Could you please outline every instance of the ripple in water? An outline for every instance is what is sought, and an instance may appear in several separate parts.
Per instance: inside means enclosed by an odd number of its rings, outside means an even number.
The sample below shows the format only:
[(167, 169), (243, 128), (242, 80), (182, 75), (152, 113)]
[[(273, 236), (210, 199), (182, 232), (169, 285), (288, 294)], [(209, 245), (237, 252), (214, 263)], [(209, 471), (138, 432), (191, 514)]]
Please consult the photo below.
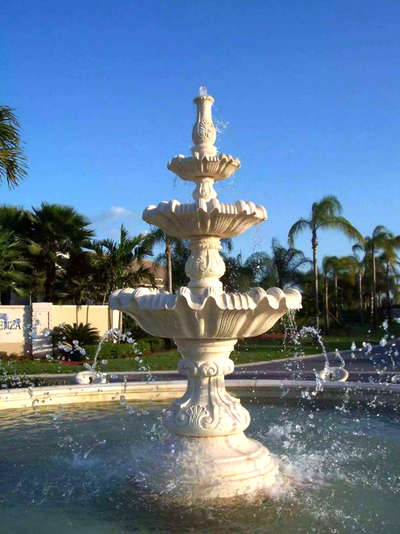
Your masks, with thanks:
[[(256, 502), (242, 502), (224, 506), (175, 506), (162, 497), (151, 495), (152, 479), (160, 470), (159, 440), (164, 441), (168, 436), (162, 425), (163, 405), (97, 405), (88, 407), (39, 408), (35, 410), (0, 413), (0, 514), (2, 518), (1, 534), (32, 531), (47, 534), (57, 529), (58, 533), (106, 533), (151, 532), (170, 533), (174, 532), (212, 534), (231, 532), (273, 533), (279, 530), (288, 533), (395, 533), (400, 520), (398, 505), (400, 494), (400, 418), (397, 412), (382, 413), (371, 409), (353, 410), (345, 399), (337, 407), (320, 405), (311, 397), (295, 405), (282, 405), (251, 403), (247, 405), (252, 417), (252, 423), (247, 435), (263, 442), (280, 461), (280, 473), (277, 483), (268, 496), (260, 496)], [(165, 486), (165, 495), (174, 490), (174, 480)]]

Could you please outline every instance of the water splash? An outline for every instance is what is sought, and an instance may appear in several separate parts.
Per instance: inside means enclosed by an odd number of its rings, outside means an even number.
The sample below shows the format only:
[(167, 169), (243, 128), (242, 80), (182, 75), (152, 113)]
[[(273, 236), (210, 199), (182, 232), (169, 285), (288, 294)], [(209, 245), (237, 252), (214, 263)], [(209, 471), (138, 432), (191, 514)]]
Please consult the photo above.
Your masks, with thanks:
[(205, 85), (201, 85), (199, 88), (199, 96), (208, 96), (208, 91), (206, 86)]

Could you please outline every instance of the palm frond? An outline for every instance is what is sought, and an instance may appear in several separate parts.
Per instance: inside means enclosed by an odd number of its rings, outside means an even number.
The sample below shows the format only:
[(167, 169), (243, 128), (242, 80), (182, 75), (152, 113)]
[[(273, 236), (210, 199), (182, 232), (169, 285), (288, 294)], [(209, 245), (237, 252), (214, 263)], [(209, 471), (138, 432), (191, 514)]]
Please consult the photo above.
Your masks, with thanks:
[(319, 228), (339, 230), (350, 239), (355, 240), (361, 243), (365, 240), (364, 239), (360, 232), (345, 218), (341, 216), (335, 216), (321, 219)]
[(329, 195), (324, 197), (318, 202), (313, 203), (312, 208), (312, 219), (315, 225), (319, 227), (319, 220), (326, 218), (330, 218), (340, 216), (342, 212), (342, 206), (338, 199), (333, 195)]
[(26, 175), (26, 159), (21, 145), (20, 136), (20, 126), (12, 108), (5, 106), (0, 106), (0, 181), (6, 180), (9, 188), (16, 186)]
[(290, 246), (294, 246), (294, 240), (297, 235), (303, 231), (308, 228), (311, 228), (311, 221), (301, 218), (293, 224), (288, 233), (288, 241)]

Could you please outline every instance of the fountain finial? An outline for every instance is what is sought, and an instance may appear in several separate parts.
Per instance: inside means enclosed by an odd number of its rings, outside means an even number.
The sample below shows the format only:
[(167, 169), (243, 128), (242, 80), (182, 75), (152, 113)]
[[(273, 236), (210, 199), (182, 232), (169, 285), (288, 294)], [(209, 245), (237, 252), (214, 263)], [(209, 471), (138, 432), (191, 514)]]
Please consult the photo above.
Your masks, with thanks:
[(201, 85), (199, 89), (199, 96), (206, 96), (208, 95), (208, 91), (206, 86), (205, 85)]
[(207, 89), (203, 84), (199, 91), (199, 96), (193, 100), (197, 107), (197, 114), (196, 121), (193, 127), (192, 138), (194, 145), (191, 150), (193, 155), (201, 158), (209, 156), (214, 156), (217, 154), (217, 150), (214, 144), (216, 137), (216, 131), (213, 122), (211, 109), (215, 99), (210, 95), (208, 95)]

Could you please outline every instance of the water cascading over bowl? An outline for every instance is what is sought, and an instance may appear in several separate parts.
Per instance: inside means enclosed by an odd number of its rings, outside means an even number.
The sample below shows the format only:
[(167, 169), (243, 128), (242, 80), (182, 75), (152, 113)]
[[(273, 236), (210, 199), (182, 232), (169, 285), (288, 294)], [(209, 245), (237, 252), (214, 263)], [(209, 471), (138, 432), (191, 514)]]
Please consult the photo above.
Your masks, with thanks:
[[(240, 160), (225, 154), (218, 154), (214, 145), (216, 134), (212, 119), (211, 108), (214, 100), (210, 95), (203, 94), (193, 100), (197, 107), (197, 116), (192, 135), (193, 142), (192, 157), (176, 156), (167, 167), (182, 179), (195, 182), (196, 187), (193, 193), (193, 203), (182, 204), (175, 200), (148, 207), (142, 215), (145, 221), (160, 228), (171, 236), (187, 240), (191, 253), (184, 268), (191, 282), (175, 294), (148, 288), (118, 290), (110, 296), (111, 307), (131, 315), (145, 331), (156, 336), (173, 338), (182, 357), (178, 370), (188, 378), (187, 389), (183, 397), (173, 403), (166, 416), (165, 423), (172, 436), (169, 445), (174, 455), (166, 455), (166, 464), (160, 463), (160, 485), (177, 476), (175, 496), (179, 500), (203, 501), (254, 494), (273, 484), (278, 469), (276, 460), (261, 443), (246, 437), (244, 432), (250, 423), (250, 416), (239, 400), (226, 392), (224, 376), (233, 372), (234, 365), (230, 357), (238, 338), (260, 335), (269, 329), (288, 311), (301, 308), (301, 295), (295, 288), (285, 292), (278, 288), (268, 289), (254, 288), (244, 293), (225, 293), (220, 279), (226, 270), (220, 253), (221, 239), (234, 237), (267, 219), (266, 209), (251, 202), (239, 201), (233, 204), (219, 203), (213, 182), (227, 178), (240, 167)], [(176, 470), (171, 468), (170, 462), (175, 462)]]

